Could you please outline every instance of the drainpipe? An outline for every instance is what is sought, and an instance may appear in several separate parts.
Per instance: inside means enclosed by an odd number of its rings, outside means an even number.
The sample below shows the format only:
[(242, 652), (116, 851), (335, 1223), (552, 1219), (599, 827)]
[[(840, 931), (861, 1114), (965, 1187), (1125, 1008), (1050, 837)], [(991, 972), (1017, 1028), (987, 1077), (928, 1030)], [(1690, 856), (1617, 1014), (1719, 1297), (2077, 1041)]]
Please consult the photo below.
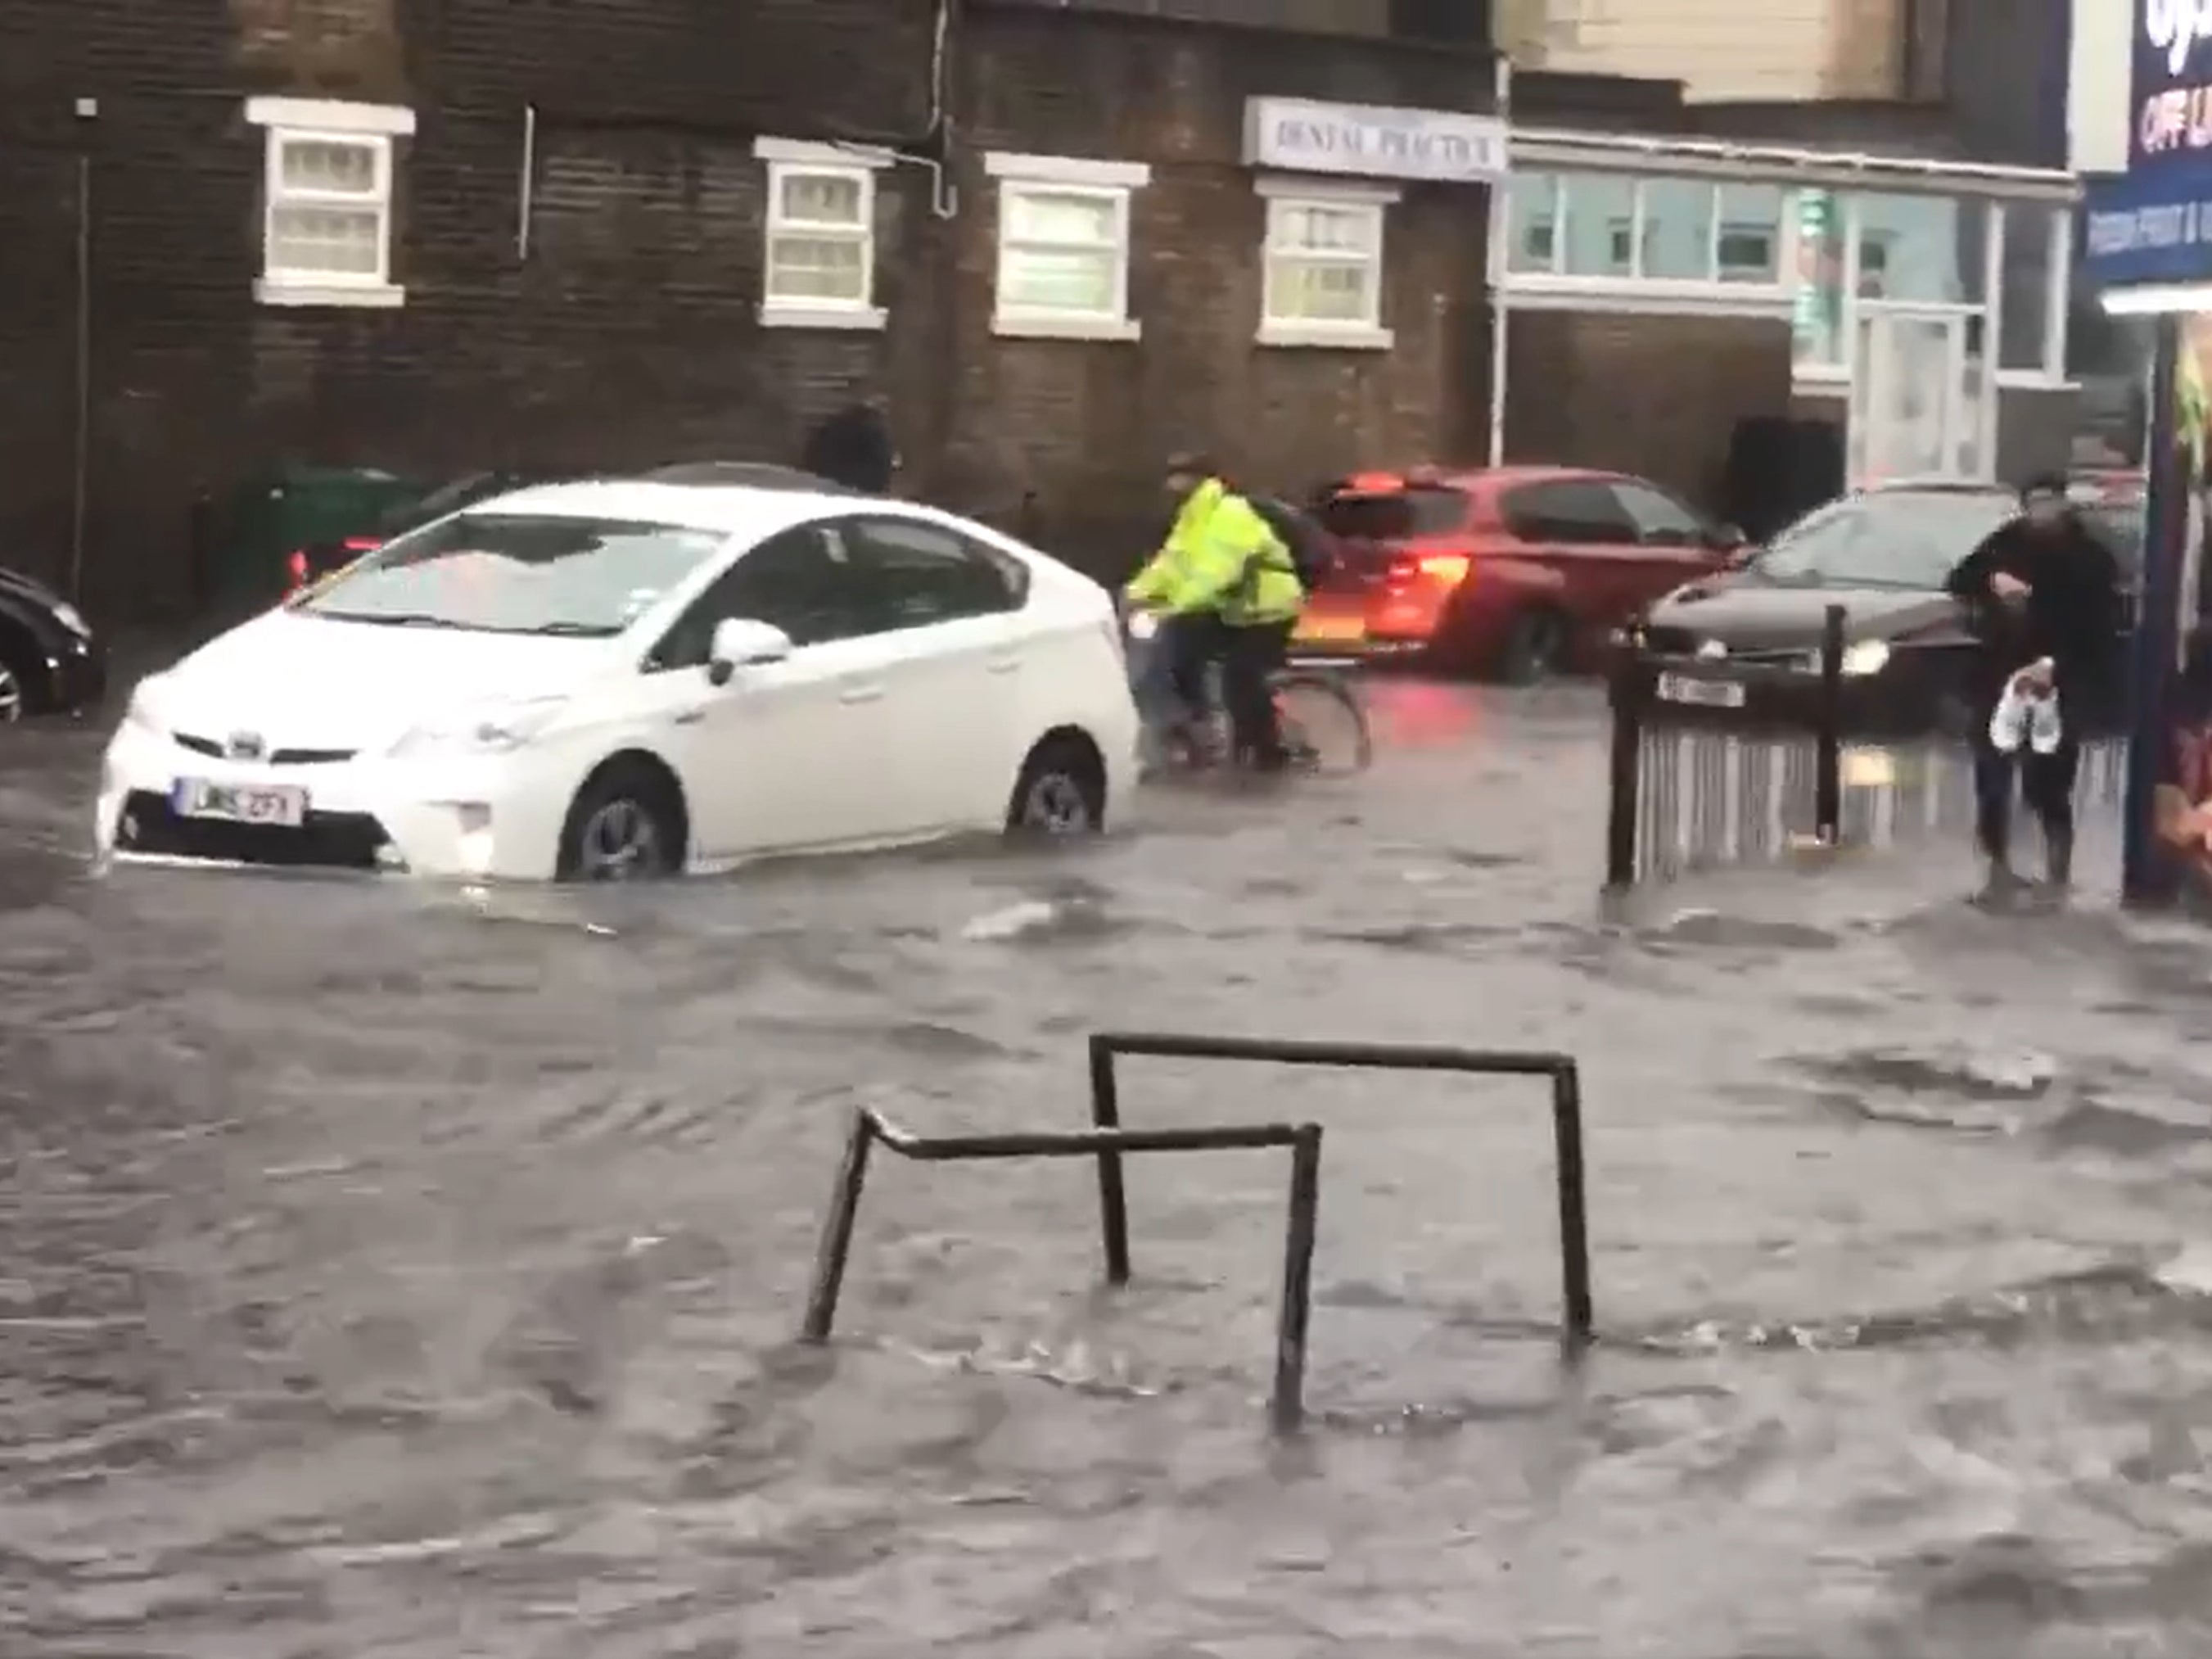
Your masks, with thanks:
[(1504, 464), (1507, 379), (1509, 313), (1505, 290), (1509, 269), (1508, 247), (1510, 234), (1510, 148), (1513, 64), (1510, 55), (1500, 53), (1495, 61), (1495, 102), (1497, 113), (1506, 131), (1507, 175), (1492, 184), (1490, 195), (1486, 253), (1491, 299), (1491, 367), (1489, 379), (1488, 464), (1493, 467)]
[(88, 534), (89, 455), (92, 397), (91, 360), (92, 161), (88, 124), (97, 117), (96, 100), (78, 98), (75, 111), (86, 136), (76, 156), (76, 199), (74, 358), (76, 400), (72, 468), (72, 508), (68, 595), (73, 603), (82, 603)]

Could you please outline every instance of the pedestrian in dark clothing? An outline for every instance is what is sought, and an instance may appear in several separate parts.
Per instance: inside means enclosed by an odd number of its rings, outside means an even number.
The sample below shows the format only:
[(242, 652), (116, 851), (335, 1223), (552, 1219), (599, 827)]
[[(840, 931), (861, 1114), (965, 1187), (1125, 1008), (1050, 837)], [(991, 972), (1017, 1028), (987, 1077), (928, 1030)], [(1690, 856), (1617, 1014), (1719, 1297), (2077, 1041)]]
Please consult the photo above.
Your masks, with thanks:
[[(2073, 512), (2064, 478), (2047, 474), (2032, 480), (2021, 492), (2021, 513), (1987, 538), (1950, 573), (1946, 588), (1966, 606), (1979, 647), (1972, 669), (1977, 833), (1993, 893), (2021, 884), (2009, 863), (2011, 808), (2016, 782), (2041, 826), (2049, 883), (2060, 889), (2070, 881), (2074, 837), (2073, 800), (2079, 764), (2082, 710), (2106, 705), (2120, 623), (2118, 568), (2111, 551)], [(2024, 742), (2028, 711), (2038, 708), (2056, 726)]]
[(872, 404), (859, 402), (828, 417), (813, 430), (806, 441), (801, 464), (804, 470), (847, 489), (878, 495), (889, 495), (899, 460), (884, 415)]

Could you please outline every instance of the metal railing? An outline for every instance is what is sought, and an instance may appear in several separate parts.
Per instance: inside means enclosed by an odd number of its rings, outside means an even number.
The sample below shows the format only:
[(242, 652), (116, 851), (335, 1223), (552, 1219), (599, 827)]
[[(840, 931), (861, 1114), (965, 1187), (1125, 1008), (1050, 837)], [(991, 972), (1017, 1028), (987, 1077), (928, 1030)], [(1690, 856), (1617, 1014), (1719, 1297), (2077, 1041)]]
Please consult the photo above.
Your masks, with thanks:
[[(1753, 725), (1736, 708), (1672, 702), (1659, 696), (1660, 676), (1693, 684), (1701, 678), (1698, 662), (1653, 656), (1633, 635), (1613, 661), (1605, 883), (1615, 890), (1705, 868), (1775, 862), (1803, 850), (1890, 848), (1926, 838), (1968, 836), (1976, 818), (1972, 748), (1960, 735), (1882, 736), (1884, 727), (1856, 726), (1844, 672), (1846, 614), (1843, 606), (1827, 606), (1815, 672), (1802, 672), (1797, 695), (1771, 700)], [(2083, 743), (2078, 805), (2086, 810), (2117, 809), (2124, 790), (2124, 739), (2094, 735)], [(1727, 668), (1714, 665), (1711, 684), (1728, 684)]]
[(805, 1342), (826, 1344), (834, 1324), (872, 1149), (878, 1145), (915, 1162), (935, 1162), (1089, 1156), (1114, 1159), (1118, 1188), (1120, 1158), (1125, 1153), (1288, 1148), (1292, 1155), (1270, 1420), (1277, 1433), (1293, 1433), (1302, 1424), (1322, 1130), (1316, 1125), (1221, 1126), (1127, 1131), (1122, 1129), (921, 1137), (900, 1130), (870, 1109), (856, 1110), (830, 1212), (825, 1218), (802, 1330)]
[[(1437, 1072), (1544, 1078), (1551, 1084), (1561, 1261), (1564, 1336), (1572, 1347), (1588, 1343), (1594, 1320), (1589, 1273), (1579, 1068), (1571, 1056), (1553, 1053), (1486, 1050), (1436, 1046), (1239, 1038), (1194, 1035), (1120, 1032), (1093, 1034), (1088, 1042), (1092, 1119), (1101, 1133), (1121, 1131), (1119, 1084), (1115, 1061), (1121, 1056), (1202, 1059), (1340, 1068)], [(1102, 1147), (1097, 1163), (1108, 1282), (1124, 1285), (1130, 1277), (1129, 1236), (1122, 1165), (1117, 1151)]]
[(1274, 1372), (1269, 1399), (1270, 1424), (1278, 1433), (1293, 1433), (1303, 1423), (1322, 1130), (1314, 1123), (1127, 1129), (1121, 1125), (1115, 1059), (1122, 1055), (1238, 1060), (1322, 1066), (1539, 1077), (1551, 1084), (1561, 1257), (1564, 1348), (1572, 1357), (1589, 1346), (1593, 1328), (1579, 1069), (1572, 1057), (1555, 1054), (1404, 1045), (1282, 1041), (1172, 1034), (1106, 1033), (1091, 1036), (1088, 1047), (1093, 1127), (1084, 1131), (1034, 1132), (924, 1137), (901, 1130), (870, 1108), (857, 1109), (819, 1243), (800, 1335), (809, 1344), (828, 1343), (835, 1323), (872, 1152), (878, 1145), (902, 1157), (923, 1163), (1094, 1156), (1097, 1161), (1104, 1264), (1109, 1284), (1125, 1286), (1132, 1275), (1123, 1158), (1133, 1153), (1288, 1148), (1291, 1158)]

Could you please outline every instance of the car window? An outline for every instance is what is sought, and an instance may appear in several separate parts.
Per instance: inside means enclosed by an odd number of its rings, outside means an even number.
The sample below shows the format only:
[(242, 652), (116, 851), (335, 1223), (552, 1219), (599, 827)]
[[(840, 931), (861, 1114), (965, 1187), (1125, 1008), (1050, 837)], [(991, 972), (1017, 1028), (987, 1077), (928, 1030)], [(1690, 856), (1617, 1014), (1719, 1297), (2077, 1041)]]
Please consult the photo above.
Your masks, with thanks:
[(1330, 534), (1349, 540), (1396, 541), (1452, 534), (1463, 527), (1468, 518), (1468, 497), (1464, 491), (1448, 488), (1418, 486), (1385, 491), (1366, 491), (1344, 488), (1322, 493), (1313, 514)]
[(1633, 545), (1638, 539), (1637, 526), (1608, 484), (1598, 479), (1558, 479), (1520, 486), (1507, 492), (1502, 501), (1502, 514), (1510, 530), (1519, 540), (1577, 544)]
[(656, 523), (562, 515), (465, 511), (389, 542), (295, 603), (294, 609), (333, 620), (491, 632), (615, 636), (720, 553), (728, 540), (724, 532)]
[(854, 560), (869, 632), (890, 631), (961, 618), (998, 614), (1019, 608), (1026, 597), (1028, 573), (1019, 563), (945, 527), (915, 520), (872, 516), (842, 521), (833, 527)]
[(1633, 524), (1642, 542), (1650, 545), (1683, 547), (1704, 545), (1710, 538), (1705, 523), (1674, 500), (1652, 486), (1632, 480), (1613, 480), (1608, 487)]
[(714, 629), (724, 619), (740, 618), (767, 623), (782, 630), (799, 647), (854, 636), (867, 630), (863, 622), (860, 586), (848, 550), (817, 526), (788, 530), (748, 550), (685, 611), (653, 653), (648, 665), (659, 670), (702, 666), (708, 661)]
[(1796, 586), (1849, 586), (1910, 589), (1939, 589), (1954, 567), (2018, 512), (2015, 498), (2002, 491), (1921, 489), (1875, 492), (1843, 498), (1812, 512), (1778, 534), (1751, 567), (1757, 575), (1777, 583)]

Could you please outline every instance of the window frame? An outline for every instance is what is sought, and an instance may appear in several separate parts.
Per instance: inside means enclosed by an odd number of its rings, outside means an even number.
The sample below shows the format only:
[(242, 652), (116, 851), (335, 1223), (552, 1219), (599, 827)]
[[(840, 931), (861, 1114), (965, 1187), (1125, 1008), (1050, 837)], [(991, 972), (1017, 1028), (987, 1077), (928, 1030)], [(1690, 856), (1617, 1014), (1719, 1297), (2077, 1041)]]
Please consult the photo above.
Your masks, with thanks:
[[(264, 146), (259, 222), (260, 270), (253, 288), (256, 301), (264, 305), (393, 307), (404, 304), (405, 289), (392, 281), (398, 227), (396, 191), (398, 141), (415, 133), (416, 114), (408, 107), (318, 99), (257, 97), (246, 100), (246, 120), (263, 131)], [(375, 214), (377, 264), (373, 271), (338, 271), (286, 267), (276, 261), (278, 212), (287, 206), (326, 207)], [(321, 191), (287, 185), (283, 168), (289, 149), (303, 144), (336, 145), (368, 152), (372, 161), (373, 189), (366, 193)]]
[[(754, 146), (755, 159), (765, 164), (766, 196), (762, 217), (759, 320), (764, 327), (878, 331), (887, 325), (888, 310), (875, 301), (879, 267), (878, 174), (895, 161), (890, 152), (878, 149), (763, 137)], [(860, 246), (862, 278), (860, 298), (850, 301), (813, 295), (779, 295), (775, 290), (776, 244), (783, 235), (851, 240)], [(859, 218), (851, 225), (787, 219), (783, 210), (784, 185), (790, 179), (812, 177), (832, 179), (858, 185)]]
[[(742, 578), (747, 561), (787, 541), (811, 539), (825, 557), (830, 552), (834, 521), (815, 520), (788, 526), (743, 549), (712, 575), (658, 635), (640, 662), (640, 672), (647, 675), (705, 668), (708, 662), (703, 654), (696, 660), (677, 660), (670, 654), (670, 644), (708, 608), (720, 602), (720, 596)], [(866, 636), (865, 629), (842, 632), (820, 639), (802, 640), (792, 634), (787, 623), (768, 617), (746, 617), (781, 629), (793, 639), (793, 653)], [(709, 624), (702, 650), (710, 650), (714, 624)], [(714, 618), (714, 623), (744, 613), (727, 611)]]
[[(1262, 199), (1261, 283), (1258, 342), (1264, 346), (1389, 351), (1395, 344), (1395, 332), (1382, 322), (1388, 247), (1389, 209), (1403, 199), (1401, 189), (1387, 185), (1340, 183), (1304, 178), (1263, 175), (1255, 181), (1255, 191)], [(1276, 262), (1279, 258), (1315, 266), (1359, 267), (1369, 279), (1362, 317), (1346, 321), (1279, 315), (1275, 313)], [(1278, 218), (1301, 209), (1359, 213), (1372, 228), (1368, 252), (1359, 254), (1334, 254), (1276, 246)]]
[[(1640, 529), (1625, 505), (1612, 491), (1610, 477), (1592, 474), (1571, 474), (1532, 480), (1510, 486), (1500, 494), (1497, 508), (1499, 519), (1516, 540), (1534, 544), (1631, 549), (1644, 546)], [(1569, 518), (1548, 519), (1537, 513), (1519, 520), (1516, 501), (1563, 494), (1570, 490), (1581, 490), (1611, 506), (1619, 527), (1625, 534), (1617, 540), (1556, 534), (1558, 527), (1576, 522)], [(1529, 534), (1523, 525), (1537, 526), (1543, 533)]]
[[(1000, 337), (1133, 343), (1141, 339), (1141, 325), (1130, 315), (1130, 285), (1133, 252), (1133, 211), (1134, 194), (1151, 182), (1151, 168), (1143, 163), (1085, 158), (1024, 155), (996, 151), (985, 154), (985, 173), (997, 185), (997, 221), (994, 232), (993, 332)], [(1024, 246), (1042, 249), (1050, 245), (1009, 236), (1010, 201), (1024, 197), (1073, 198), (1111, 203), (1115, 240), (1105, 250), (1115, 256), (1113, 305), (1108, 311), (1088, 312), (1008, 305), (1006, 279), (1010, 264)], [(1098, 252), (1103, 245), (1090, 245), (1082, 251)]]
[(986, 608), (921, 620), (901, 621), (877, 626), (871, 613), (869, 634), (898, 633), (1017, 614), (1027, 606), (1030, 588), (1029, 568), (953, 526), (929, 519), (876, 510), (855, 513), (827, 522), (820, 527), (840, 537), (845, 543), (864, 594), (875, 561), (884, 556), (874, 534), (884, 526), (939, 537), (951, 544), (963, 561), (988, 572), (999, 585), (1000, 602)]
[[(1669, 550), (1711, 549), (1714, 541), (1714, 526), (1705, 516), (1665, 489), (1648, 479), (1618, 475), (1603, 481), (1629, 520), (1641, 547)], [(1657, 539), (1672, 532), (1647, 529), (1633, 505), (1638, 495), (1650, 497), (1680, 517), (1686, 526), (1683, 540)]]

